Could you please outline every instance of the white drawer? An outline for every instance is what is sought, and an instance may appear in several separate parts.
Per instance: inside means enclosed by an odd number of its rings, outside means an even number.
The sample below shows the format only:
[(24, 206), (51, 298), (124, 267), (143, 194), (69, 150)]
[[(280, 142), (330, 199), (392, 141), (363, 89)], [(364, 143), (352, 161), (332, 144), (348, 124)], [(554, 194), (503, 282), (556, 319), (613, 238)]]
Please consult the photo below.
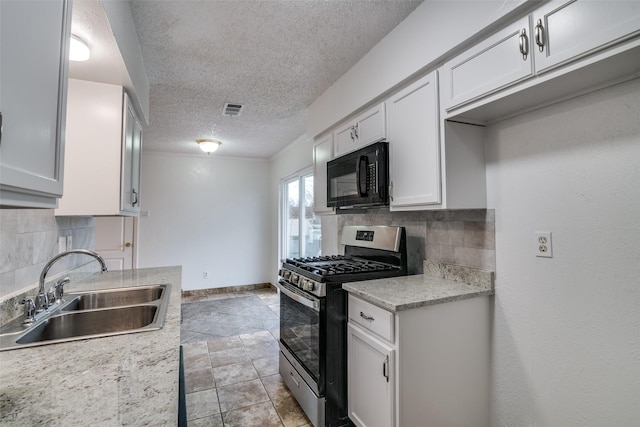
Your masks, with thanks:
[(394, 343), (394, 317), (393, 313), (372, 304), (350, 294), (349, 295), (348, 303), (349, 307), (349, 321), (357, 324), (378, 335), (391, 343)]

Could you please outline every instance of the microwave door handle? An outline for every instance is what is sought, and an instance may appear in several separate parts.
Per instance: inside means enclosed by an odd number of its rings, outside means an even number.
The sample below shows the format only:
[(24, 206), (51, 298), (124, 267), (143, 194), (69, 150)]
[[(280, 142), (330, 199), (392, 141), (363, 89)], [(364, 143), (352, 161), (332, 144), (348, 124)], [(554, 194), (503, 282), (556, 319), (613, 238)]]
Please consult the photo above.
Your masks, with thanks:
[(368, 160), (367, 156), (363, 155), (359, 157), (356, 167), (357, 188), (359, 196), (363, 197), (367, 196), (367, 170)]

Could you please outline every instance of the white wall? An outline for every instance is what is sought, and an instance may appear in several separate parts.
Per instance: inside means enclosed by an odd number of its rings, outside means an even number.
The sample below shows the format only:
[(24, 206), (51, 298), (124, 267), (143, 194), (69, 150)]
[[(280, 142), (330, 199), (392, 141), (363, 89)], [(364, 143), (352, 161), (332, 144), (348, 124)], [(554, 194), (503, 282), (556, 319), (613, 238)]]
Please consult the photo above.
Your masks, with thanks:
[[(488, 206), (495, 209), (496, 243), (496, 286), (493, 346), (492, 426), (640, 426), (640, 79), (629, 82), (499, 123), (488, 128), (487, 151)], [(535, 233), (538, 229), (552, 231), (553, 259), (535, 258)]]
[[(271, 237), (273, 227), (269, 210), (271, 194), (268, 180), (270, 163), (266, 160), (227, 158), (203, 155), (199, 156), (159, 153), (144, 151), (142, 157), (141, 210), (150, 212), (150, 218), (139, 218), (139, 268), (172, 265), (183, 265), (183, 290), (189, 290), (264, 283), (270, 282), (269, 269), (270, 256), (264, 256), (273, 252)], [(209, 279), (203, 279), (203, 271), (209, 271)]]
[(312, 166), (313, 160), (312, 141), (304, 134), (270, 159), (269, 179), (268, 183), (269, 187), (270, 201), (270, 232), (271, 244), (268, 259), (271, 283), (276, 283), (277, 279), (277, 273), (280, 263), (280, 255), (277, 250), (280, 246), (280, 227), (279, 220), (280, 198), (280, 186), (283, 179), (299, 171), (303, 170)]
[(315, 136), (348, 116), (374, 99), (426, 67), (432, 66), (449, 51), (467, 40), (473, 41), (472, 36), (506, 15), (515, 11), (530, 7), (531, 0), (426, 0), (375, 46), (353, 67), (309, 106), (307, 134)]

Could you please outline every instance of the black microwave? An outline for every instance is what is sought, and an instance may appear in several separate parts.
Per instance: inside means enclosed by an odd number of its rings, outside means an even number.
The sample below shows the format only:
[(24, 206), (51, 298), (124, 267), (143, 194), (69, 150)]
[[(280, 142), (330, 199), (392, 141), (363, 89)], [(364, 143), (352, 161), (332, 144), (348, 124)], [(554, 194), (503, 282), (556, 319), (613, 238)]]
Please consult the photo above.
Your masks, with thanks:
[(389, 204), (388, 194), (389, 176), (388, 142), (381, 141), (331, 160), (327, 164), (327, 206), (341, 209), (385, 206)]

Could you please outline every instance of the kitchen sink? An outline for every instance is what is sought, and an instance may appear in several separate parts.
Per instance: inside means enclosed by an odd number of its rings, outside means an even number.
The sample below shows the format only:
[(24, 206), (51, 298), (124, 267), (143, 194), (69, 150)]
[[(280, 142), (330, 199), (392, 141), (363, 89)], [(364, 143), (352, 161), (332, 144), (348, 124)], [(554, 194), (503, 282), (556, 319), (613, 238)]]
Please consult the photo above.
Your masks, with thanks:
[[(17, 345), (56, 340), (66, 340), (70, 338), (111, 335), (138, 330), (153, 324), (158, 308), (154, 305), (141, 305), (121, 308), (115, 308), (66, 313), (51, 317), (29, 331), (16, 340)], [(153, 329), (161, 329), (157, 327)]]
[(150, 286), (135, 288), (118, 289), (94, 292), (89, 292), (78, 294), (72, 301), (60, 309), (63, 311), (90, 310), (101, 308), (107, 308), (120, 306), (133, 305), (152, 302), (160, 299), (165, 289), (164, 285)]
[(170, 284), (146, 286), (73, 293), (66, 294), (62, 302), (31, 325), (24, 325), (22, 317), (0, 328), (0, 351), (19, 348), (77, 340), (157, 330), (163, 328), (169, 301)]

